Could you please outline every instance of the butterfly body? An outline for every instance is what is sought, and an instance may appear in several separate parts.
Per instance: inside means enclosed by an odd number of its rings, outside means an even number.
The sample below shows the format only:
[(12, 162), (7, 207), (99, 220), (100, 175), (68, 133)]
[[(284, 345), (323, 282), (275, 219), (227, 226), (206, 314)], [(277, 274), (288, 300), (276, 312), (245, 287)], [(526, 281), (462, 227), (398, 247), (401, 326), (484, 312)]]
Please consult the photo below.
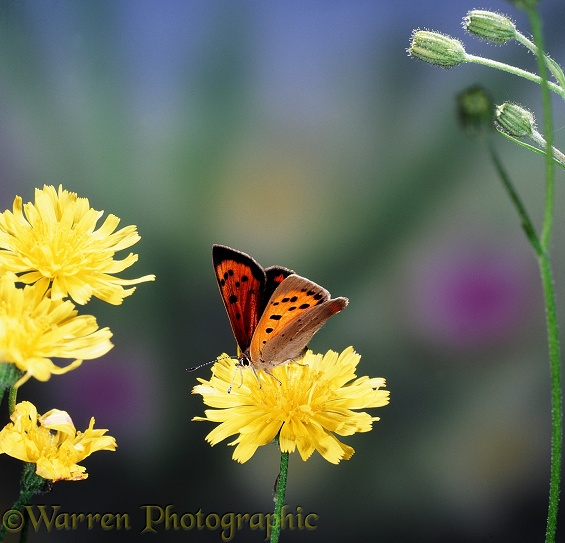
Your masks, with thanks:
[(332, 299), (328, 291), (310, 280), (295, 274), (287, 268), (275, 266), (264, 269), (249, 255), (221, 245), (213, 245), (213, 264), (220, 291), (240, 353), (239, 366), (252, 366), (254, 371), (261, 370), (271, 375), (271, 369), (287, 362), (300, 359), (306, 351), (308, 342), (330, 317), (346, 307), (348, 300), (342, 297)]

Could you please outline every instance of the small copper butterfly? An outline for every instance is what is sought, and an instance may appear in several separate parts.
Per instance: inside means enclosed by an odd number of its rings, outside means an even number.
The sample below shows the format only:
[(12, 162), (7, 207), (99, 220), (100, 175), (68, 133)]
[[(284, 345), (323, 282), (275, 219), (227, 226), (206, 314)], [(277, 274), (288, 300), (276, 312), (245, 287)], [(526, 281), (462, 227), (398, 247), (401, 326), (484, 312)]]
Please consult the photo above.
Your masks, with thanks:
[(324, 288), (284, 267), (272, 266), (265, 269), (247, 254), (222, 245), (213, 245), (213, 266), (220, 291), (239, 350), (239, 366), (250, 366), (256, 373), (259, 369), (271, 375), (271, 369), (287, 362), (300, 359), (307, 351), (307, 344), (328, 319), (346, 307), (349, 299), (342, 297), (332, 299), (329, 292)]

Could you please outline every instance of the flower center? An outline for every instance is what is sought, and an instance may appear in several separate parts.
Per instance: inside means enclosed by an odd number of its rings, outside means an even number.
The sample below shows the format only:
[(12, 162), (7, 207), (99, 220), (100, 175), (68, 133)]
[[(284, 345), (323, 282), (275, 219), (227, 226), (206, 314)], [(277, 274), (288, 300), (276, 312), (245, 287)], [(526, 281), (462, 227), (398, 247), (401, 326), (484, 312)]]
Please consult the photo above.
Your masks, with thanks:
[(70, 276), (74, 275), (80, 266), (84, 267), (85, 252), (82, 250), (85, 243), (85, 234), (76, 230), (64, 228), (58, 223), (52, 224), (43, 222), (34, 226), (27, 240), (23, 240), (21, 250), (24, 260), (33, 268), (37, 269), (44, 277), (53, 278), (58, 275), (65, 275)]

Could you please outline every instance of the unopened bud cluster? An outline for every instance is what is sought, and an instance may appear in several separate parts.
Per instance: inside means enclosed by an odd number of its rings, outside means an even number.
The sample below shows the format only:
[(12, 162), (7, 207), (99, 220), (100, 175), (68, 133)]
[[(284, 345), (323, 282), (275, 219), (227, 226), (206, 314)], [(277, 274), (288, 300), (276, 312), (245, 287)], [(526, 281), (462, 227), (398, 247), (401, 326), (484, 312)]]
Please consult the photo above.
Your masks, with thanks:
[(410, 47), (407, 51), (409, 55), (429, 63), (446, 68), (452, 68), (466, 61), (466, 53), (463, 44), (457, 39), (436, 32), (421, 30), (415, 30), (412, 36)]
[(482, 10), (471, 10), (463, 20), (463, 26), (466, 31), (484, 40), (497, 44), (502, 44), (515, 38), (517, 30), (513, 22), (507, 17), (499, 13)]

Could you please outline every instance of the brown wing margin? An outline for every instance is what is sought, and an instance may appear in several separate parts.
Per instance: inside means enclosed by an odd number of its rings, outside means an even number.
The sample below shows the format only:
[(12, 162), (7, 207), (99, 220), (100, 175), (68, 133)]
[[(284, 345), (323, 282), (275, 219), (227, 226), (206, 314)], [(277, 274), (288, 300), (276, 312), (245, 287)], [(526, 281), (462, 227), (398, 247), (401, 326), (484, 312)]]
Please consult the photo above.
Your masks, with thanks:
[(264, 269), (249, 255), (222, 245), (213, 245), (212, 255), (214, 269), (219, 288), (230, 322), (236, 340), (242, 352), (245, 352), (248, 348), (262, 311), (262, 300), (267, 278)]
[(285, 278), (294, 273), (292, 270), (281, 266), (271, 266), (265, 269), (266, 279), (266, 283), (263, 295), (259, 317), (260, 318), (266, 306), (275, 290)]

